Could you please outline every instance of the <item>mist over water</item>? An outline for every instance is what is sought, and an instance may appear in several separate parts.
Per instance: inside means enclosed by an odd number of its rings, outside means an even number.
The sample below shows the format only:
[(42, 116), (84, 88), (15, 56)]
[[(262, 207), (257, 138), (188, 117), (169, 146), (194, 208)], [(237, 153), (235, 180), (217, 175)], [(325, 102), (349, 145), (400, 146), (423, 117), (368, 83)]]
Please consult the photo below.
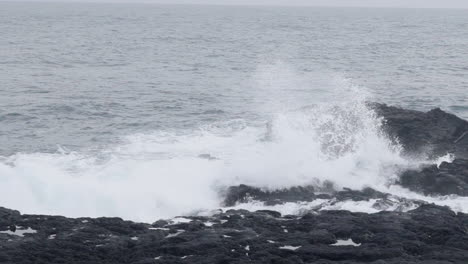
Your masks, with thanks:
[[(467, 16), (461, 11), (397, 11), (375, 10), (319, 9), (238, 8), (206, 7), (202, 10), (179, 7), (129, 5), (121, 6), (73, 4), (73, 8), (58, 4), (35, 4), (38, 8), (26, 9), (19, 4), (0, 3), (0, 29), (5, 35), (0, 44), (6, 59), (0, 62), (0, 76), (4, 81), (0, 86), (0, 182), (2, 189), (0, 204), (26, 213), (57, 214), (69, 216), (117, 216), (142, 222), (216, 209), (222, 206), (222, 193), (229, 185), (246, 184), (270, 190), (307, 185), (319, 186), (332, 182), (334, 189), (370, 187), (399, 196), (447, 205), (456, 211), (468, 211), (468, 199), (459, 197), (426, 197), (392, 185), (399, 171), (429, 162), (426, 157), (403, 157), (399, 146), (388, 139), (381, 129), (382, 122), (367, 105), (367, 101), (378, 101), (425, 110), (437, 106), (467, 117), (466, 74), (459, 71), (468, 65), (458, 55), (465, 53)], [(333, 208), (374, 212), (369, 204), (345, 203)], [(442, 38), (439, 46), (430, 46), (435, 31), (427, 32), (429, 23)], [(310, 205), (290, 204), (284, 206), (283, 211), (293, 213)], [(428, 67), (423, 56), (433, 56), (434, 64)], [(243, 206), (259, 209), (265, 206), (251, 203)], [(370, 30), (375, 39), (362, 39)], [(418, 41), (408, 36), (419, 35)]]

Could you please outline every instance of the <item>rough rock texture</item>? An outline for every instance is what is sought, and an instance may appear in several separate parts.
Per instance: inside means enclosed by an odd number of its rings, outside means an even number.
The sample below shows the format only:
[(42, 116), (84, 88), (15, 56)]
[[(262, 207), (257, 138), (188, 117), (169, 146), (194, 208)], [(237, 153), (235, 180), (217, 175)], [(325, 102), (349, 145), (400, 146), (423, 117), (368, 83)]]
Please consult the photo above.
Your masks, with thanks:
[(407, 152), (413, 154), (426, 153), (433, 156), (446, 154), (448, 152), (454, 154), (459, 158), (468, 158), (468, 121), (462, 119), (452, 114), (447, 113), (438, 108), (425, 112), (403, 109), (383, 104), (370, 103), (371, 107), (381, 116), (385, 118), (385, 128), (387, 133), (402, 144)]
[(419, 171), (412, 170), (404, 172), (400, 177), (399, 184), (414, 191), (421, 192), (427, 195), (431, 195), (435, 194), (440, 195), (445, 195), (456, 194), (462, 196), (468, 196), (468, 160), (457, 159), (450, 163), (444, 162), (438, 167), (435, 165), (431, 165)]
[(468, 121), (461, 119), (454, 115), (445, 112), (438, 108), (427, 112), (423, 112), (403, 109), (382, 104), (370, 103), (371, 107), (380, 115), (384, 118), (385, 122), (384, 127), (389, 136), (401, 143), (408, 154), (411, 155), (425, 154), (431, 157), (446, 155), (447, 153), (454, 154), (457, 159), (452, 163), (442, 163), (439, 168), (435, 165), (430, 165), (418, 171), (409, 171), (402, 173), (400, 180), (397, 183), (414, 191), (420, 192), (429, 195), (444, 195), (455, 194), (463, 196), (468, 196)]
[[(151, 225), (124, 221), (118, 218), (72, 219), (55, 216), (21, 215), (16, 211), (0, 208), (0, 230), (5, 230), (0, 233), (0, 263), (196, 263), (459, 263), (465, 263), (468, 258), (468, 215), (454, 213), (446, 208), (430, 205), (423, 205), (417, 209), (406, 213), (392, 212), (383, 212), (375, 214), (353, 213), (346, 211), (323, 211), (319, 213), (311, 213), (301, 216), (281, 216), (278, 212), (264, 211), (251, 212), (240, 210), (232, 210), (209, 217), (189, 217), (178, 223), (159, 221)], [(29, 228), (37, 232), (20, 235), (16, 233)], [(3, 233), (12, 226), (16, 226), (16, 232)], [(332, 245), (346, 241), (351, 245)]]

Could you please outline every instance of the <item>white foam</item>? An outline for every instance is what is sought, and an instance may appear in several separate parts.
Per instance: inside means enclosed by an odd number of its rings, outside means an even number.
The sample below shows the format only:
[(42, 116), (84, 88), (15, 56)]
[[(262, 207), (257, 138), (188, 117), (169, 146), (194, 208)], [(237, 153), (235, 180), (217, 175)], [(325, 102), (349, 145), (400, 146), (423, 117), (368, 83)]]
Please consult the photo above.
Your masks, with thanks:
[(156, 228), (152, 227), (147, 229), (152, 230), (157, 230), (168, 231), (171, 229), (167, 228)]
[(337, 240), (337, 242), (333, 244), (330, 245), (332, 246), (353, 246), (357, 247), (361, 245), (360, 243), (355, 243), (352, 239), (349, 239), (345, 240)]
[(29, 227), (25, 229), (21, 227), (17, 226), (15, 231), (6, 230), (8, 231), (0, 231), (0, 233), (12, 235), (18, 236), (20, 237), (24, 237), (25, 234), (32, 234), (37, 233), (37, 230), (35, 230)]
[(280, 204), (272, 205), (265, 205), (265, 203), (257, 201), (253, 201), (246, 203), (240, 203), (235, 206), (231, 207), (224, 207), (225, 210), (233, 209), (237, 210), (242, 209), (247, 210), (252, 212), (259, 210), (268, 210), (280, 212), (283, 215), (291, 215), (300, 214), (301, 212), (305, 212), (317, 208), (321, 205), (330, 201), (328, 200), (322, 199), (318, 199), (311, 202), (300, 202), (296, 203), (290, 202)]
[[(221, 189), (238, 184), (246, 184), (270, 190), (289, 187), (320, 184), (330, 180), (338, 188), (346, 187), (354, 189), (369, 187), (384, 191), (394, 191), (406, 197), (414, 197), (450, 206), (456, 210), (467, 212), (466, 198), (431, 198), (389, 187), (390, 183), (396, 179), (396, 172), (403, 167), (415, 167), (424, 161), (409, 160), (400, 156), (400, 147), (396, 146), (381, 133), (381, 121), (366, 107), (367, 93), (345, 82), (323, 90), (328, 99), (315, 105), (293, 104), (294, 100), (281, 101), (288, 93), (283, 91), (291, 85), (275, 79), (276, 74), (270, 75), (268, 68), (259, 72), (259, 78), (268, 78), (258, 84), (270, 87), (261, 93), (268, 93), (271, 85), (272, 97), (262, 94), (263, 98), (269, 98), (273, 107), (261, 106), (268, 114), (262, 113), (263, 121), (249, 122), (239, 119), (207, 125), (191, 131), (156, 131), (152, 133), (131, 135), (124, 138), (124, 143), (93, 153), (60, 151), (54, 154), (40, 153), (19, 153), (6, 157), (0, 157), (0, 182), (2, 189), (0, 204), (27, 213), (62, 215), (73, 217), (117, 216), (138, 221), (153, 222), (158, 219), (190, 214), (219, 208), (222, 198), (218, 196)], [(338, 206), (345, 209), (365, 211), (363, 203), (355, 204), (346, 203)], [(302, 204), (292, 205), (288, 204), (281, 209), (286, 214), (299, 211)], [(308, 82), (300, 81), (294, 85), (301, 85), (305, 90)], [(217, 159), (200, 158), (199, 154), (206, 154)], [(294, 74), (289, 73), (283, 78), (296, 78)], [(306, 207), (314, 207), (315, 201)]]
[(445, 162), (452, 163), (455, 158), (456, 157), (452, 154), (449, 153), (445, 155), (436, 159), (434, 162), (437, 166), (439, 168), (442, 163)]
[(387, 187), (387, 191), (396, 195), (402, 197), (412, 200), (418, 200), (423, 201), (429, 203), (433, 203), (440, 206), (446, 206), (450, 208), (455, 212), (468, 213), (468, 197), (464, 197), (455, 195), (437, 196), (425, 196), (425, 195), (409, 191), (409, 190), (397, 185)]
[(295, 251), (303, 246), (292, 246), (287, 245), (279, 247), (279, 249), (288, 250)]
[(173, 225), (183, 223), (188, 223), (192, 222), (192, 220), (188, 218), (180, 217), (175, 217), (170, 220), (170, 224)]
[(348, 200), (337, 202), (333, 199), (317, 199), (310, 202), (290, 202), (273, 205), (266, 205), (265, 203), (258, 201), (251, 201), (247, 203), (242, 203), (232, 207), (226, 207), (225, 210), (234, 209), (244, 209), (253, 212), (259, 210), (270, 210), (279, 212), (283, 215), (299, 215), (313, 211), (332, 210), (345, 210), (353, 212), (372, 213), (376, 213), (382, 211), (393, 211), (398, 208), (401, 211), (408, 211), (417, 208), (417, 206), (413, 204), (409, 204), (408, 206), (404, 207), (397, 201), (387, 207), (381, 208), (376, 208), (376, 203), (380, 200), (376, 199), (372, 199), (360, 201), (356, 201)]
[(185, 230), (177, 230), (177, 232), (175, 233), (170, 234), (165, 237), (167, 238), (175, 237), (185, 232)]

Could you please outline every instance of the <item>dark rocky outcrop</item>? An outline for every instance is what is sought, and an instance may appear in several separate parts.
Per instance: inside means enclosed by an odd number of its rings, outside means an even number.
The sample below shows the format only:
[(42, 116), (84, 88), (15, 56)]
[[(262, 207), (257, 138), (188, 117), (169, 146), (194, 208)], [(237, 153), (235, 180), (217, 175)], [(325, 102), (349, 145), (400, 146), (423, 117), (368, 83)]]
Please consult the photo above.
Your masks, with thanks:
[[(0, 243), (0, 263), (199, 263), (461, 263), (465, 263), (468, 258), (468, 216), (464, 214), (455, 214), (447, 208), (431, 205), (422, 205), (417, 209), (406, 213), (394, 212), (383, 212), (374, 214), (356, 213), (345, 211), (325, 211), (308, 213), (300, 217), (294, 216), (282, 216), (278, 212), (266, 211), (249, 212), (242, 210), (232, 210), (209, 217), (188, 217), (191, 222), (177, 223), (158, 221), (152, 225), (148, 224), (134, 223), (117, 218), (85, 218), (73, 219), (56, 216), (22, 215), (4, 208), (0, 209)], [(17, 232), (5, 233), (10, 226), (18, 226)], [(35, 230), (22, 235), (19, 230)]]
[[(252, 201), (262, 202), (266, 205), (273, 205), (282, 204), (288, 202), (310, 202), (319, 199), (328, 200), (322, 206), (333, 205), (340, 202), (349, 201), (364, 201), (375, 200), (374, 208), (380, 210), (392, 206), (396, 204), (400, 205), (402, 210), (407, 207), (424, 203), (420, 201), (410, 201), (400, 197), (395, 197), (390, 194), (377, 191), (371, 188), (365, 188), (362, 190), (352, 190), (346, 188), (340, 191), (329, 189), (325, 191), (312, 186), (299, 187), (294, 187), (286, 189), (271, 191), (245, 185), (231, 186), (225, 194), (224, 206), (233, 206), (237, 204)], [(321, 209), (319, 205), (316, 209)]]
[(458, 158), (452, 163), (442, 163), (439, 168), (435, 165), (429, 165), (418, 170), (411, 170), (402, 173), (400, 179), (397, 183), (414, 191), (420, 192), (429, 195), (444, 195), (455, 194), (463, 196), (468, 196), (468, 121), (462, 119), (452, 114), (447, 113), (438, 108), (427, 112), (403, 109), (383, 104), (371, 103), (371, 107), (376, 111), (376, 113), (384, 118), (384, 130), (389, 136), (401, 144), (408, 155), (418, 155), (422, 154), (434, 157), (445, 155), (449, 153), (454, 155)]
[(462, 196), (468, 196), (468, 160), (458, 159), (451, 163), (443, 162), (439, 167), (436, 165), (431, 165), (421, 170), (413, 170), (405, 171), (400, 177), (399, 184), (412, 190), (423, 193), (427, 195), (445, 195), (456, 194)]
[(306, 186), (304, 187), (300, 186), (287, 189), (280, 190), (268, 191), (253, 187), (245, 185), (235, 186), (229, 187), (225, 194), (224, 205), (228, 206), (232, 206), (238, 203), (244, 203), (250, 200), (254, 200), (263, 202), (268, 205), (281, 204), (279, 203), (302, 201), (312, 201), (318, 198), (316, 194), (315, 196), (316, 187), (310, 186)]
[(452, 114), (447, 113), (438, 108), (425, 112), (403, 109), (383, 104), (371, 103), (370, 105), (377, 113), (385, 119), (385, 123), (384, 127), (389, 136), (399, 141), (404, 147), (409, 154), (416, 154), (425, 153), (431, 156), (443, 155), (447, 153), (455, 154), (459, 158), (468, 158), (468, 121), (462, 119)]

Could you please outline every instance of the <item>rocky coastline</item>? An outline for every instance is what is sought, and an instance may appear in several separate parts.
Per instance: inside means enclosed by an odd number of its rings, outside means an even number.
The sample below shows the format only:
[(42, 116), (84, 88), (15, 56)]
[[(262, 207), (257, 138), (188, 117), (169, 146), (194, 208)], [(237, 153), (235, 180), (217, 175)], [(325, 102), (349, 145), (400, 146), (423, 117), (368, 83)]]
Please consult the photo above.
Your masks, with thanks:
[[(299, 215), (284, 215), (279, 212), (267, 210), (251, 211), (236, 209), (219, 210), (208, 216), (187, 216), (147, 223), (137, 223), (116, 218), (68, 218), (60, 216), (29, 215), (5, 208), (0, 208), (0, 263), (12, 264), (29, 263), (251, 263), (445, 263), (468, 263), (468, 215), (448, 208), (420, 201), (406, 201), (399, 199), (398, 204), (413, 204), (412, 210), (398, 209), (370, 214), (336, 210), (321, 210), (317, 208)], [(452, 153), (455, 157), (454, 161), (427, 165), (415, 170), (403, 171), (395, 184), (425, 195), (449, 195), (468, 196), (468, 122), (439, 109), (423, 112), (402, 109), (381, 104), (371, 103), (376, 113), (384, 118), (384, 130), (390, 138), (403, 145), (406, 155), (424, 154), (434, 156)], [(271, 192), (244, 185), (230, 187), (226, 190), (224, 204), (227, 208), (253, 200), (273, 205), (289, 202), (311, 202), (321, 198), (335, 203), (348, 200), (359, 201), (375, 201), (374, 207), (389, 206), (400, 198), (368, 188), (361, 190), (337, 190), (305, 186)]]

